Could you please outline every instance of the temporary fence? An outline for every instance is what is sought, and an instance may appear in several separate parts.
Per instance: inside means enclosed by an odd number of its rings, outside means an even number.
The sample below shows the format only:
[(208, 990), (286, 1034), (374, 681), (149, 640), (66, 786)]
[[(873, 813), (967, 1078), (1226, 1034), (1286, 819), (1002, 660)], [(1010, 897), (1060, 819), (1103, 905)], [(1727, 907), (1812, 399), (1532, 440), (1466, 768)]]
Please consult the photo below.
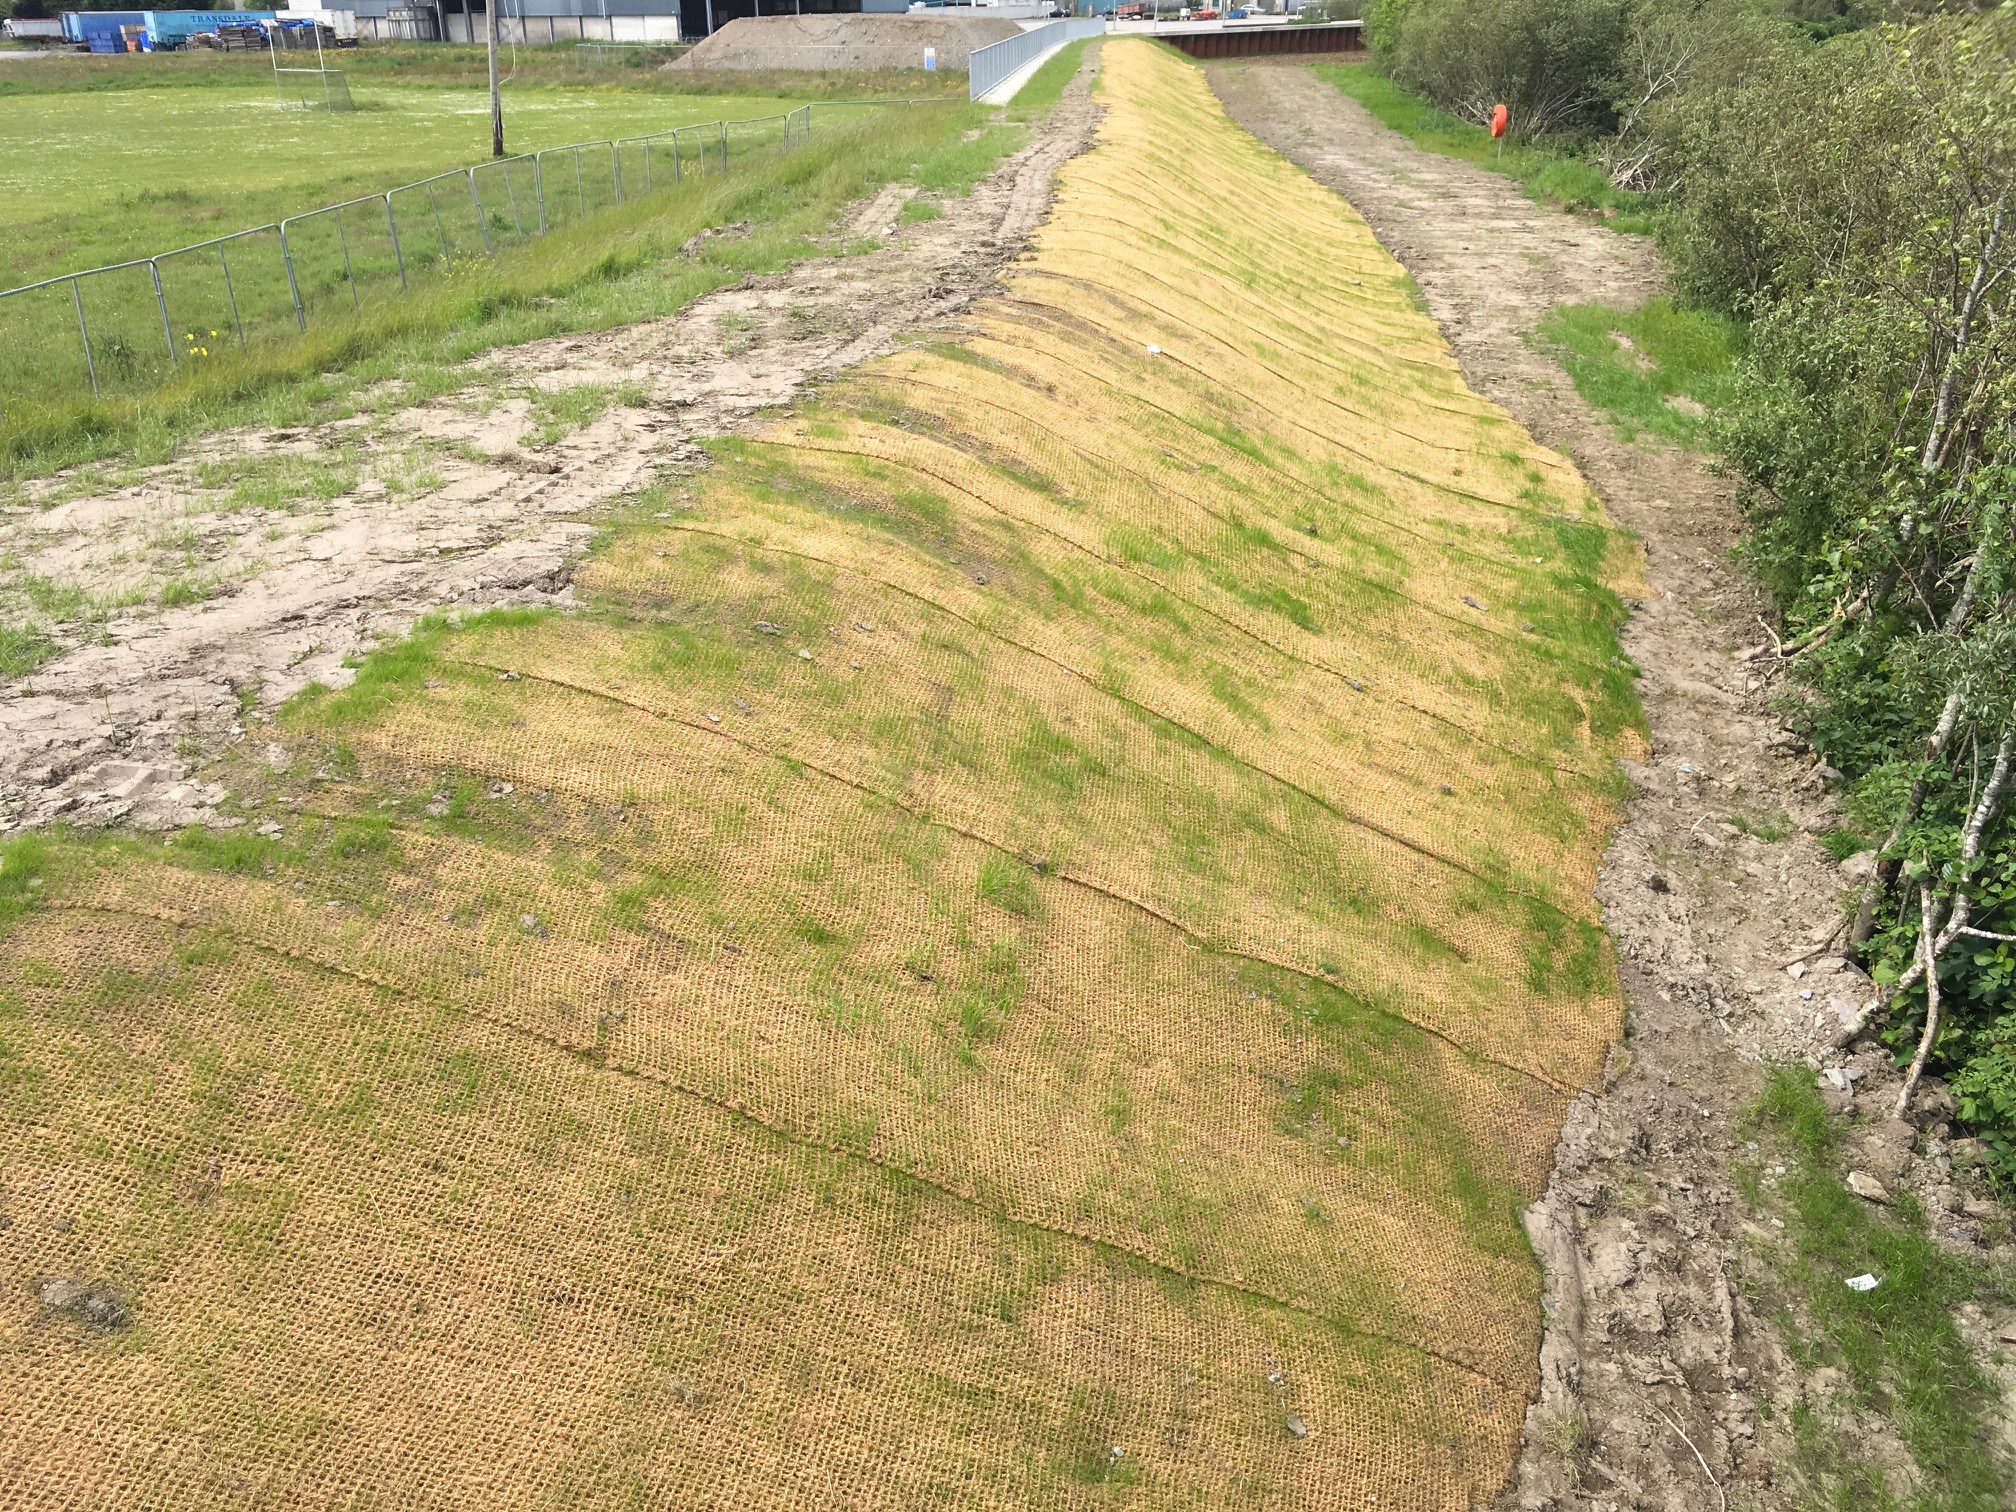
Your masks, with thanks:
[(816, 108), (910, 104), (907, 100), (813, 102), (783, 114), (684, 126), (637, 136), (569, 144), (486, 162), (158, 254), (61, 275), (0, 292), (0, 336), (9, 359), (0, 369), (0, 402), (89, 390), (92, 395), (141, 392), (253, 342), (296, 338), (318, 320), (360, 313), (363, 303), (648, 193), (726, 170), (736, 160), (768, 150), (788, 151), (810, 138)]
[(1020, 69), (1070, 42), (1104, 34), (1106, 23), (1102, 17), (1061, 19), (972, 51), (969, 56), (969, 99), (979, 100)]
[(599, 42), (586, 41), (574, 44), (574, 62), (583, 67), (621, 66), (630, 67), (653, 66), (690, 50), (689, 46), (669, 41), (633, 41)]

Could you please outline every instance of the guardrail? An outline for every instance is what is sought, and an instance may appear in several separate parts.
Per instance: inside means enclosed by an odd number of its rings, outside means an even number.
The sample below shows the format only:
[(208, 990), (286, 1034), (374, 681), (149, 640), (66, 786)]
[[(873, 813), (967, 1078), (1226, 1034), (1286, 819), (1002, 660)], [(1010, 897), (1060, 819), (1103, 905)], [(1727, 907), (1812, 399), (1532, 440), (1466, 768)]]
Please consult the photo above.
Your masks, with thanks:
[(47, 394), (88, 386), (93, 396), (154, 388), (188, 367), (216, 360), (231, 343), (246, 351), (250, 336), (301, 335), (317, 318), (360, 312), (367, 289), (409, 289), (414, 281), (523, 242), (637, 196), (728, 169), (732, 159), (770, 148), (785, 152), (809, 139), (816, 109), (934, 102), (876, 101), (813, 102), (780, 115), (683, 126), (644, 135), (571, 144), (478, 164), (150, 256), (56, 276), (0, 292), (0, 395)]
[(969, 56), (969, 99), (978, 100), (1026, 65), (1070, 42), (1104, 34), (1107, 26), (1103, 18), (1092, 17), (1059, 20), (975, 50)]

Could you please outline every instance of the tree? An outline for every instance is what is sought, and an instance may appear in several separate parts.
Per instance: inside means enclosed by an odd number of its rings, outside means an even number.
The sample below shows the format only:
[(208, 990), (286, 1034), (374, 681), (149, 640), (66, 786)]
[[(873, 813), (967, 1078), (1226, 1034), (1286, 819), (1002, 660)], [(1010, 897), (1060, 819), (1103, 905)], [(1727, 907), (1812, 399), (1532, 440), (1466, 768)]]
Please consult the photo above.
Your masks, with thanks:
[[(1893, 1039), (1911, 1061), (1905, 1094), (1935, 1056), (1953, 1062), (1959, 1087), (1975, 1069), (1968, 1049), (2016, 1041), (2016, 1013), (1996, 951), (2016, 938), (2016, 877), (2006, 843), (2016, 749), (2016, 589), (2009, 537), (2016, 459), (2016, 21), (1997, 15), (1941, 18), (1782, 53), (1761, 75), (1679, 97), (1660, 122), (1682, 200), (1669, 245), (1696, 295), (1754, 317), (1752, 350), (1725, 445), (1742, 478), (1750, 557), (1780, 606), (1784, 633), (1775, 650), (1791, 662), (1803, 698), (1796, 714), (1825, 758), (1855, 779), (1861, 814), (1881, 836), (1879, 865), (1857, 902), (1849, 940), (1881, 981)], [(2016, 1158), (2016, 1078), (1998, 1136)]]

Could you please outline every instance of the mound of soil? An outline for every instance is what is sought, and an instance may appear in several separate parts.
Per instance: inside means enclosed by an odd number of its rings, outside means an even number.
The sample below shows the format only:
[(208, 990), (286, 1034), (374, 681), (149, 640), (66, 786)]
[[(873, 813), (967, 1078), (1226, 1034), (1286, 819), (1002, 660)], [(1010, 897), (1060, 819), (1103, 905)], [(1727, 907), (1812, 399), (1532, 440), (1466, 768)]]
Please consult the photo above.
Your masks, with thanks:
[(735, 19), (667, 65), (667, 69), (850, 70), (924, 67), (925, 49), (935, 49), (939, 69), (965, 71), (971, 51), (1019, 34), (1021, 28), (1011, 21), (983, 17), (912, 14), (839, 14)]

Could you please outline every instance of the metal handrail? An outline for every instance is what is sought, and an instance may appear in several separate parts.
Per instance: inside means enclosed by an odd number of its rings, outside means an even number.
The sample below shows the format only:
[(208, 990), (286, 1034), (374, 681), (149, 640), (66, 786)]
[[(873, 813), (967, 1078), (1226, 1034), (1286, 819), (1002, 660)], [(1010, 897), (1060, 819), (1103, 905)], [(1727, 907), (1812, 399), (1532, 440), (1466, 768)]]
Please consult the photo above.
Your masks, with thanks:
[(1022, 68), (1071, 42), (1105, 34), (1105, 18), (1095, 17), (1061, 19), (971, 51), (968, 58), (969, 98), (977, 101)]

